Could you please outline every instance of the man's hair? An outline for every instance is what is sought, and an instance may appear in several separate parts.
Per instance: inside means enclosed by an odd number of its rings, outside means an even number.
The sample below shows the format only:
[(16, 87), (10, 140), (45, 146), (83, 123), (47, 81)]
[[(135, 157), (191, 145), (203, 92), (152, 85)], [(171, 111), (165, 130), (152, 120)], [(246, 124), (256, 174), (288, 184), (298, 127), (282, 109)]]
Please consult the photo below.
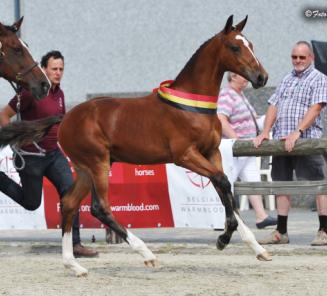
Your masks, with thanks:
[(46, 68), (48, 65), (48, 60), (51, 58), (58, 59), (62, 59), (64, 62), (64, 57), (61, 53), (61, 52), (57, 50), (52, 50), (54, 51), (51, 51), (47, 53), (42, 57), (41, 62), (41, 67)]
[(305, 41), (301, 41), (303, 40), (296, 42), (296, 46), (299, 45), (306, 45), (308, 48), (311, 54), (313, 54), (313, 50), (311, 44), (309, 42)]

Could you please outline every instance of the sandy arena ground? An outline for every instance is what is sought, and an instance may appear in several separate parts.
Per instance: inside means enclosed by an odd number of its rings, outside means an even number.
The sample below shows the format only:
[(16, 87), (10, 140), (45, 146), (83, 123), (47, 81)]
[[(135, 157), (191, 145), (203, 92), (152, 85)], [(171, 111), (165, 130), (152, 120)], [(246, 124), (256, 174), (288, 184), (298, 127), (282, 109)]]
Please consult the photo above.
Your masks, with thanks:
[[(267, 248), (273, 255), (273, 262), (258, 262), (251, 251), (241, 243), (238, 234), (234, 236), (231, 244), (223, 251), (218, 251), (215, 247), (215, 241), (219, 232), (211, 230), (170, 229), (138, 230), (133, 231), (145, 240), (152, 251), (157, 255), (159, 262), (156, 268), (145, 267), (140, 256), (132, 252), (127, 244), (107, 245), (101, 238), (92, 244), (84, 239), (89, 246), (94, 247), (100, 252), (100, 257), (93, 259), (77, 259), (83, 266), (89, 269), (89, 276), (77, 279), (71, 272), (64, 269), (61, 262), (61, 243), (57, 236), (61, 236), (58, 231), (46, 231), (51, 234), (48, 239), (41, 237), (43, 232), (0, 231), (0, 252), (2, 275), (0, 281), (0, 295), (47, 295), (72, 295), (131, 295), (135, 296), (152, 295), (172, 295), (176, 296), (211, 295), (310, 295), (326, 295), (327, 247), (310, 247), (309, 244), (314, 234), (315, 214), (304, 212), (304, 216), (299, 219), (308, 221), (290, 222), (291, 244), (280, 246), (271, 246)], [(256, 230), (252, 227), (257, 237), (261, 238), (272, 230)], [(91, 236), (91, 232), (87, 230), (83, 237)], [(101, 230), (97, 230), (97, 238), (101, 236)]]

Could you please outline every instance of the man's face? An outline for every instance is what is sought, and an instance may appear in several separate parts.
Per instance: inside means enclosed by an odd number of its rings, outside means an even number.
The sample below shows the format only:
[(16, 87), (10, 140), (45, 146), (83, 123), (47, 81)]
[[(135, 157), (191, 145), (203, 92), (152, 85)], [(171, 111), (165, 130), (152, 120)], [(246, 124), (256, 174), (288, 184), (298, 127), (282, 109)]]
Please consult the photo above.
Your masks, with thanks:
[(306, 44), (299, 44), (294, 47), (291, 54), (292, 63), (294, 68), (297, 73), (301, 73), (302, 72), (310, 66), (314, 59), (313, 55)]
[(52, 57), (48, 60), (48, 64), (46, 68), (43, 68), (47, 76), (51, 82), (53, 87), (54, 86), (59, 85), (62, 78), (64, 70), (64, 63), (62, 59), (58, 58), (59, 59), (55, 59)]

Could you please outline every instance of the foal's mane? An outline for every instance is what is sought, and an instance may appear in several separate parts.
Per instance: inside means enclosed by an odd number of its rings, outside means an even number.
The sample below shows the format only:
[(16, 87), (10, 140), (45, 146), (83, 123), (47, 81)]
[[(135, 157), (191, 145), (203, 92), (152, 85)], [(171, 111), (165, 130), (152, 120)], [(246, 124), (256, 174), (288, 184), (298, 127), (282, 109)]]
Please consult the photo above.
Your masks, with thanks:
[(177, 76), (176, 79), (183, 73), (186, 71), (188, 71), (193, 68), (193, 65), (196, 64), (198, 58), (201, 53), (214, 38), (218, 37), (219, 34), (217, 34), (215, 35), (203, 43), (194, 53)]
[(4, 28), (9, 31), (13, 33), (16, 33), (15, 27), (7, 25), (3, 25)]

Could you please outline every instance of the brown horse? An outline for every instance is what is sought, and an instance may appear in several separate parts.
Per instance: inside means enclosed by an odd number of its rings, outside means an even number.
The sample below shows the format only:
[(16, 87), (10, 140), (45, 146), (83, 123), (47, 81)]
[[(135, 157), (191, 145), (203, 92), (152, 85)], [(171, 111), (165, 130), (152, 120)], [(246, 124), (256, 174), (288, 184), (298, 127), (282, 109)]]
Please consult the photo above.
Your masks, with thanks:
[[(64, 265), (74, 271), (78, 276), (87, 274), (87, 270), (78, 264), (73, 255), (71, 230), (73, 217), (77, 211), (81, 202), (93, 187), (95, 191), (92, 214), (122, 237), (134, 250), (142, 255), (145, 263), (154, 265), (156, 257), (146, 246), (144, 242), (138, 238), (116, 221), (111, 212), (108, 199), (108, 176), (112, 162), (124, 162), (138, 164), (173, 163), (210, 178), (226, 209), (226, 231), (218, 237), (217, 247), (222, 250), (229, 242), (234, 231), (238, 228), (242, 239), (254, 250), (259, 260), (271, 260), (270, 255), (257, 243), (253, 234), (244, 224), (237, 211), (229, 182), (223, 171), (221, 157), (218, 147), (221, 139), (221, 125), (216, 115), (216, 104), (219, 89), (225, 71), (232, 71), (241, 75), (250, 81), (255, 88), (264, 86), (268, 76), (253, 52), (252, 45), (241, 33), (246, 23), (247, 17), (236, 26), (232, 25), (233, 19), (230, 15), (223, 30), (207, 41), (199, 48), (173, 82), (164, 82), (158, 90), (147, 96), (128, 100), (100, 97), (78, 105), (65, 115), (60, 125), (59, 136), (60, 145), (70, 158), (77, 172), (77, 176), (73, 186), (62, 201), (63, 257)], [(46, 129), (56, 121), (51, 117), (52, 122), (47, 119), (36, 122), (26, 122), (20, 126), (31, 126), (35, 134), (31, 140), (37, 140), (45, 133)], [(2, 141), (1, 135), (7, 134), (15, 137), (16, 127), (8, 125), (0, 132), (0, 146), (11, 140)]]
[(23, 20), (23, 17), (11, 26), (7, 26), (0, 23), (0, 76), (10, 82), (14, 82), (23, 87), (31, 91), (31, 92), (36, 99), (40, 99), (46, 96), (50, 87), (50, 83), (46, 75), (34, 60), (29, 51), (25, 43), (16, 36), (17, 31), (19, 30)]

